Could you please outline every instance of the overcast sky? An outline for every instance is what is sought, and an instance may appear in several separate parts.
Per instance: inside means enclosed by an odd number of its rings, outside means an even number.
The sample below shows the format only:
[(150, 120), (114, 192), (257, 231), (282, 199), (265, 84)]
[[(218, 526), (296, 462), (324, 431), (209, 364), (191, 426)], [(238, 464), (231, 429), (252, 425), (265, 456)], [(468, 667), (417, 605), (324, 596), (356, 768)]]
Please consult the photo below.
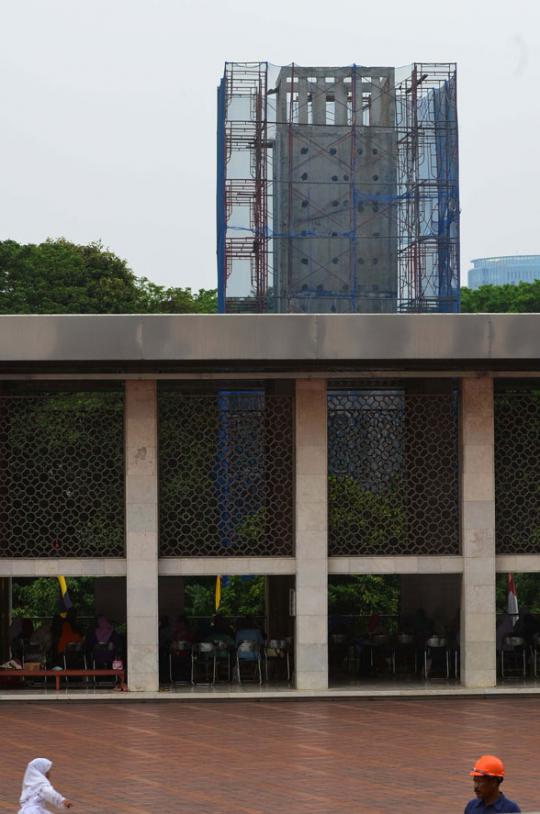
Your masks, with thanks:
[(135, 273), (163, 284), (215, 288), (215, 91), (225, 60), (267, 60), (276, 64), (325, 65), (403, 65), (416, 61), (457, 61), (460, 138), (462, 282), (471, 257), (540, 252), (538, 193), (540, 189), (540, 0), (401, 0), (271, 0), (63, 0), (0, 0), (0, 238), (32, 243), (59, 236), (83, 243), (99, 239), (128, 262)]

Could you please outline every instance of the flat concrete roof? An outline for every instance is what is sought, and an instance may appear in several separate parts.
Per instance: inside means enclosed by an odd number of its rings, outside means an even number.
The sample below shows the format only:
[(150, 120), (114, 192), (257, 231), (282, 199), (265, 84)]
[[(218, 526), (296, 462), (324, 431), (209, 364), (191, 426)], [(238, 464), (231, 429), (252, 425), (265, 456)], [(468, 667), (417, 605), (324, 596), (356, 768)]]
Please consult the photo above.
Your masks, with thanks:
[(491, 314), (293, 315), (6, 315), (0, 316), (0, 372), (64, 371), (147, 372), (291, 371), (397, 369), (507, 369), (540, 370), (540, 314)]

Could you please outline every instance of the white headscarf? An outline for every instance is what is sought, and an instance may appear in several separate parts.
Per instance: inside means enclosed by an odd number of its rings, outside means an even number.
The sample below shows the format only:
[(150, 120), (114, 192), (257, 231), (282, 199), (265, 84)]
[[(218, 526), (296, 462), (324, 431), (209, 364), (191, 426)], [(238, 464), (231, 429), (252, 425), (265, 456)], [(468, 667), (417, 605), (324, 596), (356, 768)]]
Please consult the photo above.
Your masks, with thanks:
[(49, 772), (53, 765), (50, 760), (43, 758), (36, 758), (29, 762), (24, 775), (21, 795), (20, 800), (21, 805), (28, 801), (33, 795), (37, 793), (40, 789), (52, 786), (45, 775)]

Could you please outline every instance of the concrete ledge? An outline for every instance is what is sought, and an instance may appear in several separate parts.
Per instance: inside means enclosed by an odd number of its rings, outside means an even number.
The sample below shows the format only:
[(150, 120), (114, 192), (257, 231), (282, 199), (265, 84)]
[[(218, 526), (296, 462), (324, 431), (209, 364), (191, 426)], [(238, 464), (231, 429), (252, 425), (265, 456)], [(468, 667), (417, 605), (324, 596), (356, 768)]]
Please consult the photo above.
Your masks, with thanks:
[(158, 566), (160, 576), (191, 575), (216, 575), (220, 574), (235, 575), (271, 575), (275, 574), (294, 575), (296, 570), (295, 557), (172, 557), (159, 559)]
[(496, 556), (496, 572), (513, 572), (517, 573), (534, 572), (540, 572), (540, 554), (535, 555), (531, 554), (523, 554), (519, 555), (500, 555)]
[[(249, 575), (296, 574), (296, 557), (175, 557), (159, 559), (159, 574), (163, 576), (186, 575), (212, 575), (223, 573), (234, 575)], [(463, 573), (463, 558), (459, 556), (434, 556), (418, 557), (382, 556), (378, 557), (329, 557), (328, 562), (328, 574), (420, 574)], [(0, 559), (0, 577), (74, 576), (121, 577), (126, 575), (126, 560), (122, 558), (37, 558), (33, 559), (13, 558)], [(540, 554), (534, 555), (497, 555), (496, 560), (496, 572), (540, 573)]]
[(0, 559), (0, 577), (39, 577), (63, 575), (67, 577), (72, 576), (107, 577), (121, 577), (126, 575), (126, 560), (122, 558), (37, 558), (33, 559), (13, 558)]
[(131, 691), (126, 693), (98, 690), (62, 690), (57, 693), (52, 690), (30, 691), (0, 691), (0, 703), (28, 701), (35, 702), (100, 702), (104, 701), (128, 703), (134, 701), (180, 701), (264, 700), (275, 699), (280, 700), (366, 698), (376, 699), (389, 698), (449, 698), (511, 696), (540, 696), (540, 686), (514, 687), (509, 686), (488, 688), (442, 687), (392, 688), (370, 688), (360, 689), (347, 687), (318, 690), (274, 689), (247, 688), (229, 689), (212, 688), (149, 692), (139, 692)]
[(123, 362), (232, 362), (303, 361), (307, 362), (342, 361), (372, 362), (376, 360), (402, 362), (427, 361), (443, 363), (461, 361), (508, 361), (513, 368), (520, 362), (537, 363), (540, 358), (540, 314), (370, 314), (184, 315), (1, 315), (0, 320), (0, 363)]
[[(159, 558), (159, 575), (164, 576), (198, 575), (202, 576), (222, 574), (233, 575), (270, 575), (275, 574), (294, 575), (296, 571), (296, 561), (294, 557), (188, 557), (184, 558)], [(127, 561), (123, 558), (37, 558), (33, 559), (13, 558), (0, 559), (0, 577), (26, 577), (59, 576), (124, 577), (127, 572)]]
[(328, 574), (426, 574), (463, 573), (463, 558), (459, 556), (427, 556), (423, 557), (411, 556), (378, 556), (374, 557), (330, 557), (328, 561)]

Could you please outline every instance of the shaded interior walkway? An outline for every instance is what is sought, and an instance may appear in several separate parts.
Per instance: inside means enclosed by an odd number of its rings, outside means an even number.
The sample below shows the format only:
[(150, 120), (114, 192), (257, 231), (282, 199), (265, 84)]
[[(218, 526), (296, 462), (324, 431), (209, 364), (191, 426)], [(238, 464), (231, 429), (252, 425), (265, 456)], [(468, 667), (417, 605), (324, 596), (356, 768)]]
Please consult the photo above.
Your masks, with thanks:
[(506, 792), (526, 810), (538, 810), (537, 756), (540, 749), (540, 708), (536, 698), (504, 698), (485, 700), (287, 701), (152, 703), (5, 704), (0, 709), (2, 785), (0, 812), (16, 812), (23, 767), (30, 758), (43, 754), (56, 762), (54, 781), (58, 788), (77, 803), (77, 811), (92, 814), (114, 811), (120, 814), (279, 814), (285, 809), (292, 814), (357, 814), (361, 811), (380, 814), (444, 811), (460, 813), (471, 794), (471, 779), (466, 775), (475, 758), (484, 751), (501, 754), (507, 766)]

